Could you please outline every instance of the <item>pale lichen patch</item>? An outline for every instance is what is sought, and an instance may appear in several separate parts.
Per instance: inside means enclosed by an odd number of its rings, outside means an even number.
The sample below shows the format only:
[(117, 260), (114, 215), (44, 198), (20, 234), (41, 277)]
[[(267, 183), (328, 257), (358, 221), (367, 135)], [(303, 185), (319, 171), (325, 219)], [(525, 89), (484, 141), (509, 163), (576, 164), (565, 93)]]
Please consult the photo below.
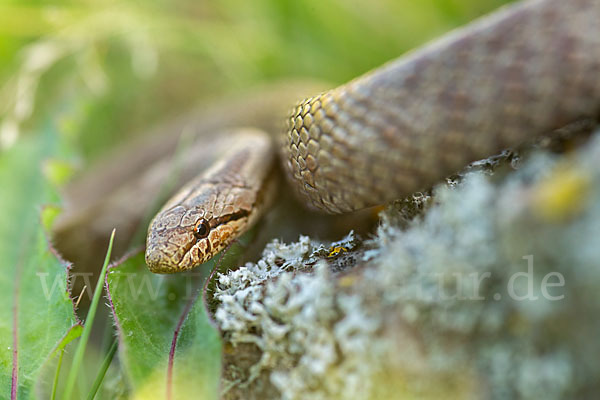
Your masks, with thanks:
[[(554, 399), (582, 397), (600, 390), (599, 333), (600, 251), (600, 134), (596, 134), (585, 148), (570, 157), (540, 151), (524, 160), (519, 170), (492, 182), (486, 172), (469, 172), (454, 186), (438, 186), (426, 200), (425, 212), (409, 221), (396, 206), (385, 210), (375, 238), (355, 246), (348, 237), (333, 246), (303, 237), (291, 245), (275, 241), (265, 248), (263, 259), (219, 276), (216, 297), (219, 304), (215, 315), (227, 342), (235, 346), (251, 343), (257, 346), (259, 358), (245, 378), (263, 383), (244, 390), (245, 395), (267, 384), (284, 399), (393, 398), (489, 398)], [(571, 200), (574, 187), (579, 192), (580, 182), (563, 188), (561, 175), (553, 181), (554, 166), (566, 164), (569, 171), (585, 171), (585, 201), (560, 201), (560, 212), (569, 218), (540, 218), (536, 210), (540, 182), (549, 182), (561, 199), (565, 189)], [(352, 248), (361, 267), (336, 273), (325, 260), (335, 246)], [(570, 213), (569, 203), (577, 208)]]

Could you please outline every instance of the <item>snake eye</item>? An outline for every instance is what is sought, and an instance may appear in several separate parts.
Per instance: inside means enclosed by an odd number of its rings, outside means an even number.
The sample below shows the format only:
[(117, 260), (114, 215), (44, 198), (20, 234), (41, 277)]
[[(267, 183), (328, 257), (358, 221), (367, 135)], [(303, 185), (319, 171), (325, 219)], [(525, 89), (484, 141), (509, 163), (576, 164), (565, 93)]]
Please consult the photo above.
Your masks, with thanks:
[(207, 237), (210, 231), (210, 228), (208, 223), (205, 219), (201, 219), (196, 225), (194, 230), (194, 234), (197, 239), (202, 239)]

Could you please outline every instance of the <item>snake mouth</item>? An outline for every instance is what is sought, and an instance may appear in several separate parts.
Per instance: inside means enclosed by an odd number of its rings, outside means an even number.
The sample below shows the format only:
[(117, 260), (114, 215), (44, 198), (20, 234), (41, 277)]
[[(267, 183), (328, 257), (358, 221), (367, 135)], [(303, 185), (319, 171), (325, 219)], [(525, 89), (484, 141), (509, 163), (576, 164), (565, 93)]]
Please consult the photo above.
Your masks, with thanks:
[(155, 273), (166, 274), (179, 272), (190, 268), (181, 265), (187, 253), (192, 250), (193, 243), (172, 252), (169, 245), (165, 246), (156, 245), (147, 247), (145, 254), (145, 260), (147, 265), (151, 272)]
[(166, 261), (165, 256), (158, 251), (150, 251), (146, 250), (145, 257), (146, 263), (151, 272), (155, 273), (164, 274), (174, 273), (179, 271), (179, 268), (174, 268), (172, 263)]

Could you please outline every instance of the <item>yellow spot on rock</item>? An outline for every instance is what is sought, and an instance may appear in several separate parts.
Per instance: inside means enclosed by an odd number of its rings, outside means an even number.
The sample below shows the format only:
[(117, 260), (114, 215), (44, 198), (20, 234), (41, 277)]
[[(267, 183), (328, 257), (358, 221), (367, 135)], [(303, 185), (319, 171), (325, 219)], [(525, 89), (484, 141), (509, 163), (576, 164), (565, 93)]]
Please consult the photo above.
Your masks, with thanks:
[(358, 279), (354, 276), (346, 275), (348, 276), (344, 276), (339, 279), (338, 283), (340, 287), (350, 287), (354, 285), (357, 280)]
[(348, 249), (342, 246), (336, 246), (331, 248), (329, 253), (327, 257), (330, 258), (334, 257), (338, 255), (343, 252), (347, 252), (348, 250)]
[(581, 169), (571, 166), (560, 166), (549, 176), (537, 185), (534, 192), (534, 198), (532, 204), (535, 212), (541, 217), (549, 221), (561, 221), (574, 216), (582, 211), (588, 199), (588, 194), (590, 186), (590, 178), (588, 174)]

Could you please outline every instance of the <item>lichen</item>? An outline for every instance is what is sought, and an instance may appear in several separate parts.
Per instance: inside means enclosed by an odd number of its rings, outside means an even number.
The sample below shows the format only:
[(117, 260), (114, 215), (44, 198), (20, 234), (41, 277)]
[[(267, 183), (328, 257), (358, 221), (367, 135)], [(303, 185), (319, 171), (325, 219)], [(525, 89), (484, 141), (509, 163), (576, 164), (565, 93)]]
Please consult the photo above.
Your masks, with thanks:
[[(461, 176), (460, 183), (435, 187), (432, 195), (419, 196), (417, 204), (424, 213), (406, 213), (398, 203), (385, 209), (375, 237), (365, 242), (350, 236), (337, 244), (321, 243), (302, 236), (297, 243), (285, 244), (275, 241), (268, 245), (261, 260), (219, 276), (215, 298), (219, 303), (215, 317), (228, 342), (234, 346), (252, 342), (261, 356), (248, 373), (246, 385), (257, 379), (265, 379), (286, 399), (317, 398), (490, 398), (553, 399), (590, 397), (600, 389), (600, 343), (597, 339), (600, 329), (600, 294), (600, 135), (596, 133), (585, 148), (573, 154), (557, 155), (541, 149), (526, 157), (519, 169), (500, 179), (490, 179), (487, 171), (473, 170)], [(348, 247), (355, 253), (356, 267), (337, 272), (326, 251), (334, 246)]]

